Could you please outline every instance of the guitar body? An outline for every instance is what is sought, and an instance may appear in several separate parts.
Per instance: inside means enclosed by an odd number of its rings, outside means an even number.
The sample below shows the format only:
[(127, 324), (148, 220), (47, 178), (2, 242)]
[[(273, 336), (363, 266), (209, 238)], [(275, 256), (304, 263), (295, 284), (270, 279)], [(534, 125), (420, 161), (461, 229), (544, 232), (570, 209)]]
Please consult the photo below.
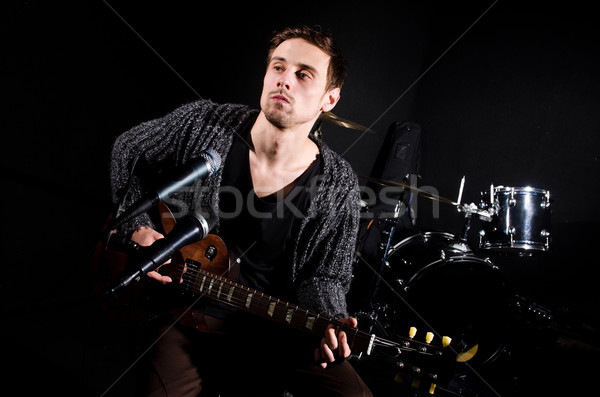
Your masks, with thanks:
[[(211, 273), (235, 280), (239, 273), (239, 267), (235, 261), (231, 267), (226, 243), (216, 234), (209, 234), (205, 239), (181, 248), (171, 259), (170, 263), (161, 266), (158, 270), (162, 275), (168, 276), (173, 280), (172, 285), (163, 285), (147, 276), (121, 290), (117, 294), (102, 301), (101, 306), (106, 312), (120, 321), (133, 322), (144, 322), (167, 311), (173, 319), (182, 324), (203, 332), (219, 332), (223, 325), (223, 321), (204, 314), (205, 300), (182, 295), (178, 287), (187, 268), (186, 262), (194, 264)], [(92, 265), (93, 292), (97, 294), (101, 294), (128, 271), (128, 262), (135, 254), (120, 251), (108, 248), (101, 240), (96, 247)], [(171, 232), (176, 223), (171, 211), (161, 202), (158, 207), (163, 234), (166, 235)]]
[[(112, 286), (114, 282), (120, 278), (125, 273), (128, 259), (128, 253), (118, 250), (108, 248), (105, 241), (98, 241), (91, 262), (92, 286), (92, 291), (96, 296), (100, 296)], [(123, 322), (141, 322), (152, 314), (144, 307), (143, 290), (144, 288), (142, 283), (131, 283), (128, 287), (123, 289), (117, 294), (109, 296), (97, 301), (104, 313), (117, 320)], [(108, 225), (112, 218), (112, 216), (108, 218), (103, 231), (106, 231)]]

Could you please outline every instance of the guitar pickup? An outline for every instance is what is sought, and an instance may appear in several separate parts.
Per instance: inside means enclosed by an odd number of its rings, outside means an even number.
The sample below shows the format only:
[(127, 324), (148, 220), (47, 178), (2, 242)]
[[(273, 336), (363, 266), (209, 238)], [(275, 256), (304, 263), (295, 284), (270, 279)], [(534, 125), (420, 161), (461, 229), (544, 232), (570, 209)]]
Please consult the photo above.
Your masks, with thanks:
[(201, 267), (201, 263), (192, 259), (188, 258), (185, 260), (185, 264), (187, 268), (186, 271), (187, 274), (189, 272), (195, 274)]
[(182, 293), (194, 294), (194, 281), (198, 272), (201, 267), (201, 263), (192, 259), (188, 258), (185, 261), (185, 270), (181, 276), (182, 281), (179, 287), (182, 289)]

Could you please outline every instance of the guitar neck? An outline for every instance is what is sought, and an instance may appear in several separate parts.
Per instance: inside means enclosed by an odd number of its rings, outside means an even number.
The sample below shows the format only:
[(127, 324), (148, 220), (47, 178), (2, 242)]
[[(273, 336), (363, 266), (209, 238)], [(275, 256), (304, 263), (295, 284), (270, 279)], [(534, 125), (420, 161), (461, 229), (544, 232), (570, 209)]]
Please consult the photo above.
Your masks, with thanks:
[(353, 351), (370, 355), (376, 335), (366, 333), (342, 323), (265, 294), (259, 291), (245, 286), (228, 279), (200, 269), (199, 264), (188, 260), (181, 285), (185, 292), (195, 295), (200, 295), (232, 306), (238, 309), (306, 333), (322, 336), (330, 323), (338, 327), (338, 331), (343, 330), (348, 335), (348, 342)]

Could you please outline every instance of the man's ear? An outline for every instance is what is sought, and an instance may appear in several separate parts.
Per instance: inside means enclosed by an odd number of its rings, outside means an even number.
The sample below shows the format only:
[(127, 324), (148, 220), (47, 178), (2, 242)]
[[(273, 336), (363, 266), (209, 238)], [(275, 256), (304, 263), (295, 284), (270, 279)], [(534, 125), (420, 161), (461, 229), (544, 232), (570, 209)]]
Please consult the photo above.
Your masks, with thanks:
[(332, 110), (340, 99), (340, 95), (341, 91), (340, 88), (333, 88), (326, 93), (324, 103), (321, 109), (323, 113), (324, 112), (327, 112)]

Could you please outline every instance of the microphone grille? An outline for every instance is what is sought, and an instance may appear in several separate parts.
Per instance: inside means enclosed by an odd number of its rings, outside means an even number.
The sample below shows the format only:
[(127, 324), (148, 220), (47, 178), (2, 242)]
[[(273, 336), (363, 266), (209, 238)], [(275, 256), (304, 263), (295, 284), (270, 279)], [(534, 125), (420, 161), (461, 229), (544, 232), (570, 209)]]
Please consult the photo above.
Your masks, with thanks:
[(211, 168), (210, 173), (211, 177), (217, 171), (221, 164), (221, 157), (217, 152), (210, 150), (209, 150), (201, 152), (201, 156), (204, 160), (205, 159)]
[(212, 209), (202, 206), (202, 207), (194, 211), (194, 216), (198, 219), (203, 219), (206, 223), (207, 229), (208, 227), (207, 233), (214, 228), (218, 220), (218, 216)]

